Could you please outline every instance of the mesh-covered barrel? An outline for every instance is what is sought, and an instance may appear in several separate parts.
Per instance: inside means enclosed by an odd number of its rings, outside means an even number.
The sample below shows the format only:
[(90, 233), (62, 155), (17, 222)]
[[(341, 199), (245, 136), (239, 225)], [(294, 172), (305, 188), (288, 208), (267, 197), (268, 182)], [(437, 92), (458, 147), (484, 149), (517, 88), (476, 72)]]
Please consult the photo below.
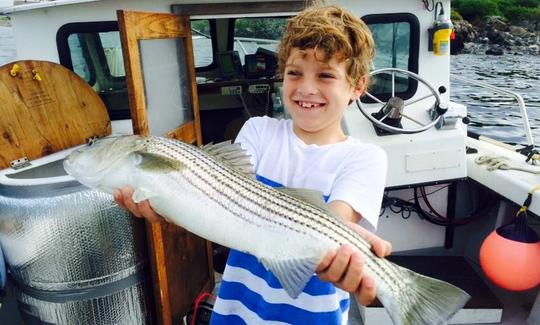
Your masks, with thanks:
[(26, 175), (27, 186), (13, 186), (0, 183), (0, 241), (16, 291), (19, 308), (24, 320), (55, 324), (151, 324), (150, 291), (151, 285), (149, 277), (148, 260), (144, 237), (144, 222), (131, 216), (115, 204), (111, 196), (85, 187), (74, 181), (44, 184), (32, 175)]

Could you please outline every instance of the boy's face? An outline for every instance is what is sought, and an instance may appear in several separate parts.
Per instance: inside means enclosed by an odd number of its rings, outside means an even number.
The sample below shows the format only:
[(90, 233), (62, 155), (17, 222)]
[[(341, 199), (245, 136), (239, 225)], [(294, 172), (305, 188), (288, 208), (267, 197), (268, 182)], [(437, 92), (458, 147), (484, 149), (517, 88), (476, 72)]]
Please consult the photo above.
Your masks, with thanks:
[(339, 62), (334, 56), (326, 63), (316, 59), (324, 57), (322, 52), (317, 52), (312, 49), (301, 51), (297, 48), (293, 48), (285, 65), (283, 85), (283, 102), (290, 113), (296, 131), (325, 134), (332, 137), (337, 132), (342, 135), (341, 124), (341, 119), (350, 101), (355, 100), (361, 95), (365, 86), (365, 79), (361, 80), (360, 84), (356, 87), (351, 86), (346, 77), (346, 62)]

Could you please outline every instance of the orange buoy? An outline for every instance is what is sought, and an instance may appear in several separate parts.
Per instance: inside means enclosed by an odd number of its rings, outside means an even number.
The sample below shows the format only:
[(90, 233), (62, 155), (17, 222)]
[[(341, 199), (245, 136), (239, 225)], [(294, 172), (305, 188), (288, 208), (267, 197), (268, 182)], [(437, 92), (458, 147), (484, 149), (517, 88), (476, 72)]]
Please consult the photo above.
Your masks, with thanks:
[(480, 249), (480, 264), (482, 269), (486, 275), (494, 284), (505, 289), (513, 291), (520, 291), (530, 289), (540, 284), (540, 241), (537, 234), (527, 225), (525, 216), (518, 217), (511, 223), (501, 227), (491, 233), (484, 241)]

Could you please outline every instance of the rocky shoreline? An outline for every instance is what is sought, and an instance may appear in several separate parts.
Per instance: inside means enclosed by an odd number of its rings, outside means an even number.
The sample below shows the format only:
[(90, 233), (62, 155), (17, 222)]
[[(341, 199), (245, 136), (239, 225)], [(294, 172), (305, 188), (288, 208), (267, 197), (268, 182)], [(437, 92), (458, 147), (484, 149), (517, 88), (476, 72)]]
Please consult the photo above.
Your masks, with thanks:
[(451, 43), (451, 54), (477, 54), (500, 55), (506, 54), (521, 55), (529, 54), (536, 55), (540, 54), (540, 22), (522, 22), (520, 26), (510, 25), (500, 17), (492, 16), (473, 24), (465, 20), (461, 20), (453, 21), (455, 34), (455, 38)]

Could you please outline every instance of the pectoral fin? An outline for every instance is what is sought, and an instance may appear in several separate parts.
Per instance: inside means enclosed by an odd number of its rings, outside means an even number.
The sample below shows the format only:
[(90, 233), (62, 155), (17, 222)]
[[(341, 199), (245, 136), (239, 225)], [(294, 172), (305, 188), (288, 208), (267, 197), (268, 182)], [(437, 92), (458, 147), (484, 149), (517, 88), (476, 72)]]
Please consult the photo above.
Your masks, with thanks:
[(144, 188), (137, 188), (134, 192), (132, 196), (132, 198), (135, 203), (139, 203), (152, 197), (154, 194), (150, 191)]
[(261, 263), (274, 274), (288, 295), (293, 298), (297, 298), (313, 275), (320, 261), (320, 257), (313, 256), (308, 258), (298, 259), (300, 258), (284, 259), (261, 259)]
[(166, 173), (176, 171), (182, 171), (185, 167), (181, 162), (162, 155), (158, 155), (158, 154), (139, 151), (132, 153), (132, 158), (136, 163), (137, 168), (144, 170), (156, 172)]

